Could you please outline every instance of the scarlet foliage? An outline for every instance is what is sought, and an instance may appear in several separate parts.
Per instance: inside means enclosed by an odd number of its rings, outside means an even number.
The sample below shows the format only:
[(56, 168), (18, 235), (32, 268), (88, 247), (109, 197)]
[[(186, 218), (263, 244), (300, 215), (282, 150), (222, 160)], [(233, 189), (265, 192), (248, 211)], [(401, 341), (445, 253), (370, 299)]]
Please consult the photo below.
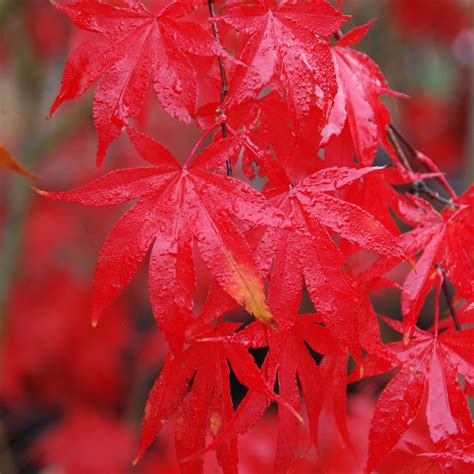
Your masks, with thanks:
[[(57, 0), (52, 3), (85, 33), (66, 63), (61, 88), (51, 110), (51, 116), (64, 101), (79, 97), (97, 82), (92, 113), (98, 136), (97, 162), (101, 164), (109, 147), (124, 131), (146, 166), (119, 168), (69, 192), (37, 191), (43, 196), (89, 206), (112, 206), (134, 201), (109, 234), (98, 256), (92, 295), (92, 319), (95, 326), (106, 307), (118, 319), (124, 316), (116, 301), (144, 262), (148, 260), (148, 290), (154, 318), (169, 347), (160, 373), (148, 397), (136, 462), (162, 432), (173, 428), (177, 461), (182, 474), (206, 472), (205, 453), (213, 450), (222, 472), (239, 473), (239, 442), (245, 446), (251, 429), (277, 433), (274, 455), (253, 459), (246, 448), (240, 466), (252, 472), (454, 472), (470, 472), (474, 464), (474, 429), (466, 397), (474, 385), (474, 334), (471, 326), (474, 301), (474, 188), (458, 197), (430, 159), (412, 147), (393, 124), (384, 95), (396, 99), (375, 61), (353, 48), (369, 31), (371, 23), (342, 34), (340, 30), (350, 18), (325, 0), (265, 0), (226, 2), (135, 0)], [(118, 356), (125, 348), (126, 323), (105, 319), (94, 339), (87, 354), (80, 351), (83, 338), (83, 294), (76, 303), (69, 293), (76, 283), (59, 275), (36, 291), (48, 293), (55, 287), (56, 305), (73, 307), (70, 319), (45, 322), (39, 306), (32, 324), (51, 324), (46, 361), (39, 365), (38, 355), (21, 333), (29, 324), (19, 318), (12, 330), (12, 352), (22, 346), (25, 361), (8, 367), (7, 399), (24, 396), (42, 366), (54, 372), (56, 358), (67, 351), (71, 370), (61, 376), (78, 394), (82, 378), (97, 378), (97, 392), (108, 392), (111, 401), (120, 391)], [(119, 472), (131, 449), (130, 432), (113, 420), (102, 419), (88, 409), (68, 408), (68, 416), (34, 447), (35, 455), (63, 466), (66, 472)], [(148, 104), (150, 85), (163, 109), (177, 120), (200, 127), (203, 135), (185, 159), (177, 158), (162, 144), (140, 129), (148, 123), (140, 118)], [(387, 383), (373, 406), (363, 397), (364, 410), (347, 413), (347, 385), (387, 373)], [(121, 455), (94, 467), (80, 464), (85, 429), (102, 441), (105, 452), (119, 450)], [(400, 293), (402, 322), (377, 314), (371, 298), (376, 291), (389, 288)], [(420, 313), (433, 293), (436, 301), (429, 328), (420, 329)], [(231, 388), (231, 377), (244, 387), (243, 400), (237, 400)], [(70, 339), (54, 338), (56, 325), (67, 324)], [(386, 166), (375, 166), (383, 148), (391, 159)], [(387, 339), (385, 323), (396, 331), (395, 341)], [(271, 403), (278, 413), (273, 419), (264, 416)], [(406, 471), (391, 470), (401, 457)], [(204, 284), (207, 292), (204, 304), (197, 294)], [(28, 303), (22, 296), (11, 303), (20, 307)], [(442, 297), (447, 301), (446, 311), (439, 309)], [(67, 452), (57, 446), (67, 440)], [(161, 469), (176, 470), (172, 462)]]

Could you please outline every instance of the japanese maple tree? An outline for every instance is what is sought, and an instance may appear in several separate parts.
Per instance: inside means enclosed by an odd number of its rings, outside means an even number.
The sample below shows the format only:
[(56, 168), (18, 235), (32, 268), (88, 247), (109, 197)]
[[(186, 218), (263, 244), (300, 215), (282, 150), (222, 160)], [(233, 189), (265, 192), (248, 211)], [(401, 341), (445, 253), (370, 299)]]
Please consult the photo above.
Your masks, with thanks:
[[(70, 192), (37, 190), (46, 197), (89, 206), (112, 206), (133, 202), (108, 235), (98, 257), (92, 292), (93, 325), (129, 284), (141, 265), (147, 266), (149, 297), (155, 320), (169, 347), (165, 362), (146, 402), (141, 441), (137, 447), (136, 464), (167, 423), (174, 427), (176, 454), (182, 473), (203, 473), (203, 455), (214, 450), (223, 473), (239, 473), (239, 440), (274, 408), (277, 412), (274, 473), (293, 472), (302, 436), (316, 453), (319, 469), (330, 472), (337, 460), (324, 451), (325, 424), (331, 421), (346, 449), (354, 472), (398, 472), (387, 468), (397, 452), (411, 466), (431, 466), (437, 472), (471, 472), (474, 464), (474, 429), (467, 399), (474, 388), (474, 340), (472, 312), (474, 301), (474, 187), (458, 197), (431, 159), (413, 147), (392, 121), (388, 103), (407, 98), (391, 89), (375, 61), (355, 49), (373, 23), (351, 29), (349, 16), (326, 0), (179, 1), (148, 0), (55, 0), (51, 3), (74, 23), (81, 39), (66, 63), (60, 91), (51, 109), (51, 117), (65, 101), (78, 98), (94, 85), (93, 118), (98, 137), (97, 162), (101, 165), (115, 139), (130, 140), (143, 166), (114, 170)], [(367, 452), (352, 440), (346, 407), (348, 385), (385, 373), (386, 387), (379, 393), (370, 426)], [(160, 142), (160, 129), (151, 134), (150, 117), (159, 106), (175, 119), (201, 129), (201, 137), (186, 157), (175, 156)], [(402, 322), (377, 313), (371, 296), (386, 288), (399, 293)], [(404, 438), (417, 419), (426, 425), (429, 440), (421, 446)], [(195, 291), (203, 274), (195, 269), (203, 261), (209, 279), (206, 302), (199, 302)], [(429, 327), (419, 325), (420, 311), (434, 294), (435, 304)], [(74, 440), (81, 422), (79, 414), (61, 428)], [(127, 436), (91, 417), (91, 422), (114, 434), (118, 450)], [(231, 389), (231, 377), (244, 387), (245, 395), (239, 401)], [(60, 430), (44, 441), (50, 451)], [(387, 325), (394, 330), (392, 340), (387, 338)]]

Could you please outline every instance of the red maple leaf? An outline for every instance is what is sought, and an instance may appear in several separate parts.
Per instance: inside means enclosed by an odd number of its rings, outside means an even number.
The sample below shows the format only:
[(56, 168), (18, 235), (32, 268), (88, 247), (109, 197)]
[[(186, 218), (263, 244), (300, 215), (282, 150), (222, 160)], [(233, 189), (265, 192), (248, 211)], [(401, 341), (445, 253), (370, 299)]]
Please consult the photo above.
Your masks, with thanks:
[[(386, 106), (380, 100), (381, 95), (391, 93), (378, 66), (366, 55), (349, 48), (362, 39), (368, 31), (373, 21), (364, 26), (356, 28), (338, 40), (332, 50), (332, 55), (336, 70), (338, 89), (326, 128), (323, 132), (323, 144), (328, 143), (333, 136), (335, 141), (348, 140), (348, 134), (342, 134), (346, 126), (352, 141), (350, 148), (355, 151), (360, 166), (369, 166), (373, 164), (378, 146), (379, 137), (385, 135), (387, 125), (390, 121), (390, 115)], [(349, 157), (352, 162), (352, 157), (350, 153)]]
[[(285, 307), (286, 294), (282, 291), (282, 280), (276, 277), (270, 281), (269, 295), (269, 304), (272, 312), (281, 323), (277, 332), (267, 330), (267, 327), (258, 322), (251, 324), (241, 331), (227, 336), (219, 336), (208, 340), (213, 343), (227, 343), (241, 347), (261, 348), (270, 347), (262, 367), (268, 386), (278, 385), (280, 399), (278, 414), (278, 437), (275, 464), (275, 472), (286, 472), (293, 464), (300, 431), (300, 423), (288, 406), (298, 413), (301, 409), (300, 387), (305, 401), (312, 444), (318, 445), (319, 414), (323, 400), (323, 387), (330, 377), (325, 365), (322, 375), (307, 345), (319, 353), (334, 355), (338, 366), (333, 380), (334, 386), (331, 391), (336, 397), (334, 405), (338, 426), (348, 440), (347, 427), (345, 423), (345, 405), (346, 365), (341, 362), (341, 356), (347, 363), (347, 355), (330, 333), (321, 323), (321, 319), (315, 314), (297, 315)], [(248, 431), (263, 415), (271, 400), (264, 392), (252, 386), (234, 414), (211, 444), (200, 451), (194, 451), (192, 459), (208, 450), (214, 449)], [(341, 397), (340, 387), (345, 395)]]
[[(294, 182), (298, 182), (319, 169), (323, 166), (327, 166), (318, 156), (320, 137), (320, 130), (323, 125), (324, 114), (318, 109), (313, 107), (304, 121), (298, 121), (284, 99), (275, 90), (259, 98), (251, 97), (239, 104), (233, 104), (225, 109), (226, 123), (230, 131), (239, 130), (242, 136), (243, 153), (241, 157), (242, 161), (242, 170), (248, 179), (253, 180), (256, 176), (267, 177), (272, 184), (283, 186), (288, 184), (288, 177)], [(209, 128), (220, 118), (215, 114), (219, 108), (218, 104), (210, 104), (200, 109), (200, 125), (204, 128)], [(302, 160), (302, 155), (315, 159)], [(236, 156), (235, 163), (240, 157)]]
[(195, 23), (176, 21), (192, 9), (192, 5), (181, 2), (173, 2), (162, 8), (156, 15), (151, 13), (140, 0), (127, 0), (125, 6), (119, 7), (97, 0), (78, 0), (73, 3), (53, 3), (57, 8), (66, 14), (79, 28), (97, 34), (88, 41), (82, 44), (74, 51), (66, 64), (60, 92), (51, 109), (51, 116), (65, 100), (77, 98), (99, 80), (95, 94), (93, 113), (99, 141), (97, 160), (101, 164), (110, 143), (120, 136), (126, 120), (137, 116), (142, 108), (150, 81), (163, 108), (173, 116), (185, 122), (190, 122), (195, 112), (198, 90), (196, 74), (189, 56), (212, 56), (225, 53), (203, 27)]
[(117, 223), (107, 239), (100, 253), (95, 274), (93, 300), (93, 321), (97, 322), (102, 310), (114, 300), (129, 282), (150, 248), (149, 282), (150, 296), (155, 317), (167, 339), (175, 349), (179, 349), (192, 315), (195, 278), (193, 255), (193, 242), (197, 242), (201, 255), (209, 270), (225, 291), (257, 318), (270, 325), (275, 324), (266, 304), (263, 284), (249, 248), (238, 223), (244, 221), (259, 225), (277, 225), (283, 221), (279, 212), (270, 210), (264, 197), (245, 183), (215, 171), (241, 147), (240, 141), (230, 138), (216, 142), (204, 150), (191, 165), (186, 164), (182, 167), (163, 146), (149, 137), (129, 129), (130, 136), (142, 158), (153, 163), (153, 167), (133, 168), (114, 171), (83, 187), (69, 192), (59, 193), (40, 192), (47, 196), (93, 206), (109, 206), (135, 199), (140, 199)]
[(236, 3), (228, 6), (228, 13), (219, 16), (218, 20), (226, 23), (236, 30), (249, 36), (238, 57), (245, 66), (237, 66), (230, 83), (230, 93), (226, 102), (230, 106), (243, 101), (257, 93), (275, 77), (281, 82), (286, 92), (289, 108), (300, 117), (307, 115), (313, 105), (325, 110), (336, 93), (337, 88), (329, 45), (326, 38), (337, 31), (347, 18), (334, 9), (326, 0), (320, 0), (309, 2), (282, 2), (258, 0), (254, 3)]
[[(239, 381), (249, 389), (258, 393), (266, 400), (280, 401), (280, 398), (267, 385), (252, 357), (244, 346), (223, 337), (233, 332), (241, 325), (226, 323), (207, 330), (198, 335), (200, 340), (189, 340), (189, 348), (175, 357), (169, 355), (162, 370), (149, 395), (145, 411), (141, 441), (135, 463), (160, 432), (165, 422), (176, 412), (176, 451), (184, 472), (202, 472), (202, 460), (198, 458), (186, 459), (205, 447), (206, 435), (208, 431), (215, 437), (226, 427), (234, 413), (229, 379), (230, 375), (229, 363)], [(225, 472), (237, 473), (237, 440), (234, 438), (219, 444), (217, 451), (217, 459)], [(283, 402), (283, 411), (287, 411), (291, 418), (297, 419), (289, 404)]]
[[(351, 381), (376, 375), (399, 366), (399, 371), (388, 384), (377, 401), (369, 437), (369, 447), (368, 470), (373, 469), (392, 449), (412, 424), (420, 411), (426, 396), (426, 415), (431, 439), (436, 447), (447, 450), (471, 446), (474, 441), (474, 429), (466, 399), (457, 379), (457, 373), (462, 374), (471, 384), (473, 380), (474, 368), (474, 330), (454, 331), (449, 329), (440, 335), (434, 334), (415, 328), (413, 337), (407, 347), (401, 342), (387, 344), (392, 356), (389, 360), (385, 355), (369, 354), (360, 364), (351, 377)], [(403, 323), (383, 318), (395, 330), (402, 333), (404, 329)]]
[(291, 225), (291, 229), (274, 228), (263, 231), (256, 252), (267, 272), (273, 264), (272, 273), (285, 282), (281, 290), (286, 296), (284, 305), (289, 313), (297, 312), (301, 301), (303, 277), (311, 300), (327, 326), (338, 340), (357, 355), (359, 348), (356, 308), (357, 295), (350, 277), (344, 272), (345, 260), (341, 251), (329, 234), (334, 233), (361, 247), (382, 255), (388, 255), (401, 258), (403, 253), (393, 237), (375, 218), (358, 206), (328, 195), (378, 169), (374, 168), (351, 169), (347, 168), (327, 168), (310, 176), (287, 192), (275, 196), (272, 201), (273, 205), (283, 211)]
[(402, 294), (402, 311), (406, 325), (406, 334), (409, 336), (428, 293), (435, 285), (436, 264), (440, 265), (461, 296), (469, 302), (474, 302), (474, 243), (471, 237), (474, 227), (473, 211), (474, 207), (474, 187), (471, 187), (466, 193), (455, 200), (454, 205), (459, 207), (447, 208), (440, 214), (427, 202), (415, 196), (409, 196), (408, 200), (398, 201), (397, 212), (407, 223), (417, 227), (409, 234), (405, 234), (411, 238), (404, 240), (408, 243), (405, 247), (408, 254), (413, 255), (423, 250), (423, 253), (416, 263), (416, 267), (408, 274), (403, 286), (405, 290)]

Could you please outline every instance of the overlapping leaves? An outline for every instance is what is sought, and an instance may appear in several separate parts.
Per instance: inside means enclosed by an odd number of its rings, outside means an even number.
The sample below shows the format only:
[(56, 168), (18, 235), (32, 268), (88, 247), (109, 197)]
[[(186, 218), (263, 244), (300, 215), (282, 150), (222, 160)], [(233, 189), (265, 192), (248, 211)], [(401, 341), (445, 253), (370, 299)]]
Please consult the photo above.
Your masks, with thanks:
[[(170, 418), (176, 417), (176, 451), (183, 472), (203, 472), (201, 453), (213, 447), (224, 472), (237, 473), (237, 438), (260, 419), (272, 400), (278, 402), (278, 431), (275, 472), (286, 472), (294, 462), (304, 398), (311, 441), (317, 446), (321, 405), (329, 403), (347, 449), (353, 450), (345, 418), (346, 381), (349, 353), (358, 363), (350, 381), (398, 369), (377, 401), (369, 437), (368, 472), (376, 468), (389, 454), (424, 409), (434, 450), (423, 455), (459, 461), (462, 451), (474, 442), (472, 424), (459, 376), (467, 380), (466, 393), (473, 385), (472, 330), (439, 332), (439, 311), (432, 331), (422, 331), (415, 326), (429, 292), (447, 279), (455, 286), (455, 304), (470, 308), (474, 299), (473, 188), (439, 212), (421, 197), (398, 195), (391, 185), (419, 182), (424, 178), (411, 172), (373, 167), (380, 141), (387, 148), (386, 131), (391, 118), (380, 97), (391, 92), (379, 68), (370, 58), (351, 49), (368, 31), (370, 24), (343, 35), (337, 33), (347, 18), (325, 0), (228, 2), (211, 22), (213, 28), (224, 27), (236, 34), (236, 58), (229, 73), (229, 91), (223, 103), (208, 102), (200, 110), (198, 124), (206, 130), (217, 116), (229, 138), (217, 139), (193, 160), (193, 152), (182, 167), (160, 143), (130, 127), (129, 122), (140, 114), (150, 81), (163, 109), (185, 123), (195, 118), (198, 92), (196, 57), (228, 56), (201, 24), (182, 19), (200, 4), (192, 1), (162, 2), (86, 0), (63, 1), (55, 5), (91, 36), (70, 56), (52, 113), (66, 100), (77, 98), (98, 81), (94, 102), (94, 119), (99, 135), (98, 162), (125, 126), (138, 153), (153, 166), (116, 170), (78, 189), (63, 193), (44, 193), (50, 197), (93, 206), (106, 206), (137, 201), (114, 226), (100, 252), (94, 280), (93, 321), (121, 293), (149, 253), (149, 294), (155, 317), (171, 348), (148, 400), (139, 455), (148, 447)], [(401, 343), (384, 344), (369, 293), (387, 287), (401, 288), (404, 323), (386, 322), (405, 336)], [(207, 302), (198, 317), (195, 302), (196, 275), (195, 261), (198, 251), (212, 277)], [(252, 180), (257, 176), (268, 179), (259, 193), (241, 180), (224, 175), (226, 160)], [(238, 304), (258, 319), (244, 327), (222, 320)], [(231, 371), (249, 391), (239, 406), (234, 407), (229, 381)], [(385, 275), (409, 255), (411, 266), (402, 286)], [(260, 370), (247, 349), (269, 348)], [(353, 262), (363, 253), (379, 260), (364, 270)], [(393, 218), (392, 211), (413, 229), (401, 235), (398, 223)], [(310, 300), (314, 311), (301, 313)], [(331, 48), (330, 37), (336, 33), (339, 37)], [(314, 352), (325, 356), (318, 364)], [(206, 448), (206, 434), (214, 439)]]
[(153, 167), (135, 168), (114, 171), (79, 189), (63, 193), (43, 193), (50, 197), (93, 206), (106, 206), (115, 205), (134, 199), (139, 200), (117, 223), (101, 250), (94, 279), (93, 321), (97, 322), (102, 310), (114, 300), (129, 282), (150, 248), (149, 289), (155, 317), (171, 345), (178, 350), (181, 346), (186, 328), (192, 318), (195, 277), (192, 242), (196, 242), (209, 270), (225, 291), (257, 318), (271, 326), (276, 325), (266, 303), (262, 280), (238, 223), (244, 221), (260, 225), (282, 224), (283, 220), (277, 211), (271, 211), (263, 196), (243, 182), (215, 172), (240, 146), (240, 142), (231, 138), (217, 142), (202, 152), (191, 165), (182, 167), (164, 147), (147, 136), (130, 129), (130, 136), (142, 157), (152, 163)]
[(163, 108), (173, 116), (186, 122), (190, 122), (197, 104), (198, 87), (195, 68), (189, 56), (211, 56), (224, 53), (207, 31), (199, 24), (178, 19), (190, 11), (190, 5), (184, 2), (173, 2), (162, 8), (156, 15), (150, 12), (140, 0), (127, 0), (122, 7), (100, 0), (78, 0), (72, 3), (55, 2), (55, 6), (69, 16), (76, 26), (94, 34), (91, 39), (83, 43), (73, 52), (66, 65), (60, 92), (51, 109), (52, 115), (64, 101), (80, 97), (98, 80), (98, 85), (95, 94), (93, 114), (99, 140), (97, 162), (101, 162), (110, 143), (120, 135), (126, 119), (136, 117), (142, 109), (149, 83), (153, 83), (153, 88)]

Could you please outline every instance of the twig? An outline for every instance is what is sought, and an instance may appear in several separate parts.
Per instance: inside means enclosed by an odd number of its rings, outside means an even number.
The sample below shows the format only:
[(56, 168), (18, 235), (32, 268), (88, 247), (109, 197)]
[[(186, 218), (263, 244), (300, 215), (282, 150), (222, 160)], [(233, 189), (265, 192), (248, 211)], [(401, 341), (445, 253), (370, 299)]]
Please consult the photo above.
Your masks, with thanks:
[[(396, 125), (390, 124), (388, 132), (390, 136), (390, 132), (394, 138), (400, 140), (414, 158), (424, 166), (428, 172), (440, 173), (440, 170), (432, 163), (430, 163), (430, 160), (413, 147), (409, 141), (403, 135)], [(444, 176), (436, 177), (440, 183), (451, 197), (452, 199), (456, 199), (456, 194), (447, 181)], [(453, 205), (452, 201), (450, 201), (451, 205)], [(432, 192), (432, 189), (428, 193)]]
[(387, 132), (389, 140), (403, 166), (408, 172), (413, 173), (413, 169), (410, 164), (408, 159), (399, 143), (393, 127), (392, 125), (389, 125)]
[[(222, 56), (218, 55), (217, 58), (219, 66), (222, 87), (220, 93), (220, 109), (219, 111), (221, 115), (225, 115), (225, 113), (223, 105), (227, 94), (229, 89), (227, 79), (224, 63)], [(212, 22), (212, 28), (214, 37), (218, 45), (221, 46), (220, 37), (218, 27), (216, 22)], [(208, 0), (208, 5), (211, 18), (215, 18), (214, 0)], [(230, 160), (226, 160), (226, 165), (227, 175), (232, 176), (233, 174), (232, 165)], [(228, 134), (227, 131), (227, 126), (224, 120), (223, 122), (222, 120), (221, 125), (222, 134), (223, 138), (226, 138)]]
[(443, 278), (442, 281), (442, 285), (443, 293), (445, 297), (450, 313), (454, 323), (455, 329), (460, 332), (462, 328), (458, 318), (456, 310), (454, 306), (453, 300), (446, 282), (445, 273), (443, 269), (439, 263), (436, 266), (440, 272)]
[[(400, 142), (407, 148), (414, 158), (417, 158), (418, 153), (414, 147), (406, 140), (398, 129), (393, 125), (389, 125), (387, 130), (388, 138), (402, 165), (409, 173), (415, 173), (410, 163), (408, 158), (403, 149)], [(423, 193), (430, 197), (430, 198), (450, 207), (455, 208), (460, 207), (450, 199), (445, 198), (427, 184), (425, 180), (419, 179), (412, 184), (413, 192), (417, 195)]]
[(417, 153), (417, 151), (409, 142), (404, 136), (396, 125), (392, 124), (389, 127), (391, 131), (395, 133), (396, 135), (403, 143), (408, 149), (413, 156), (416, 157)]

